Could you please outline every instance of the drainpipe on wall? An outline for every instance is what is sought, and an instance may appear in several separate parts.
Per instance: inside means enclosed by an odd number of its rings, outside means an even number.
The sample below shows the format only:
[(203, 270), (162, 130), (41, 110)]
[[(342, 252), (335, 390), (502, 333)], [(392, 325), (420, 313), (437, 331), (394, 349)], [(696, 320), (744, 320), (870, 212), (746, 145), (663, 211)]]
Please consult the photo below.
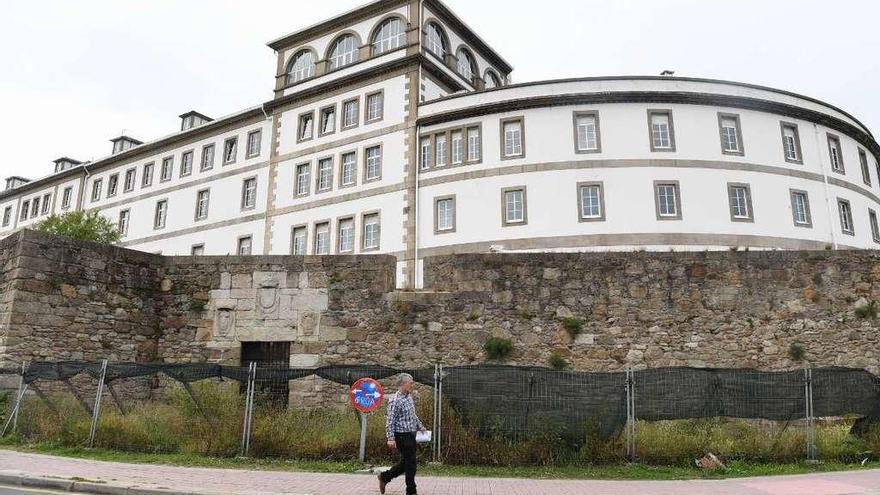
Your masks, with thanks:
[(834, 222), (835, 215), (830, 203), (831, 201), (828, 179), (828, 175), (826, 171), (823, 156), (824, 156), (818, 125), (814, 123), (814, 134), (819, 154), (819, 163), (823, 178), (823, 186), (825, 197), (825, 204), (828, 215), (829, 223), (829, 232), (833, 249), (835, 250), (839, 249), (839, 247), (835, 233)]
[(89, 163), (85, 163), (81, 166), (83, 166), (84, 175), (82, 178), (78, 192), (77, 211), (84, 211), (84, 196), (86, 187), (86, 183), (90, 175), (88, 168)]

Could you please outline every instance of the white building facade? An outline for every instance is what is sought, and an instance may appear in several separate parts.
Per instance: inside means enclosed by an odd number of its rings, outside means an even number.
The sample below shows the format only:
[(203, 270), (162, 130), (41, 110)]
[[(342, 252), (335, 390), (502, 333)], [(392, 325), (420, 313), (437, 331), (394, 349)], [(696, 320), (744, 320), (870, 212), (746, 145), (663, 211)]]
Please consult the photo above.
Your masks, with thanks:
[(662, 77), (613, 77), (511, 84), (512, 67), (439, 0), (377, 1), (269, 43), (278, 55), (274, 100), (217, 120), (192, 111), (181, 115), (181, 132), (145, 143), (124, 135), (114, 139), (111, 155), (87, 164), (61, 157), (53, 174), (34, 181), (12, 176), (0, 196), (0, 237), (35, 224), (52, 214), (91, 209), (119, 224), (124, 247), (171, 255), (286, 254), (301, 255), (393, 254), (398, 260), (398, 285), (418, 288), (423, 257), (445, 254), (504, 251), (791, 249), (873, 249), (879, 246), (880, 148), (868, 129), (845, 111), (808, 97), (753, 85), (701, 79)]

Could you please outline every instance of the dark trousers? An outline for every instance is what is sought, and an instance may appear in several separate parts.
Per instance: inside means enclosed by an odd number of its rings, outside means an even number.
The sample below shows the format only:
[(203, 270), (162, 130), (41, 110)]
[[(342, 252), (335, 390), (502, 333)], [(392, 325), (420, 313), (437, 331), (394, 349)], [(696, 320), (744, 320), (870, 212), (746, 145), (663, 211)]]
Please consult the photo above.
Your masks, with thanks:
[(403, 474), (405, 475), (406, 491), (406, 495), (415, 495), (417, 492), (415, 480), (417, 465), (416, 455), (417, 447), (415, 433), (405, 433), (395, 432), (395, 441), (397, 449), (401, 457), (400, 461), (390, 469), (381, 474), (383, 481), (389, 482)]

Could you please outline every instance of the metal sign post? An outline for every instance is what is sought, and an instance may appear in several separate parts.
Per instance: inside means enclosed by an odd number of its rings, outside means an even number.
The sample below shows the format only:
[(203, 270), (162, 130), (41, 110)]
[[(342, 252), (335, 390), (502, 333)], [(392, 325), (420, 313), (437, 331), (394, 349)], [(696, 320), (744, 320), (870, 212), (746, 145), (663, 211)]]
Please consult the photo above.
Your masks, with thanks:
[(93, 410), (93, 414), (90, 433), (89, 448), (93, 447), (94, 441), (96, 434), (97, 427), (103, 393), (103, 388), (106, 376), (107, 366), (108, 362), (106, 359), (102, 361), (101, 372), (96, 394), (96, 396)]
[(360, 437), (359, 458), (362, 463), (365, 461), (367, 430), (367, 421), (369, 414), (379, 408), (383, 402), (384, 396), (383, 390), (381, 384), (377, 381), (371, 378), (363, 378), (354, 383), (349, 392), (349, 400), (356, 411), (360, 413), (361, 432)]
[(241, 454), (244, 457), (248, 456), (249, 450), (252, 420), (254, 395), (256, 372), (256, 362), (249, 364), (247, 387), (245, 395), (245, 407), (243, 423)]

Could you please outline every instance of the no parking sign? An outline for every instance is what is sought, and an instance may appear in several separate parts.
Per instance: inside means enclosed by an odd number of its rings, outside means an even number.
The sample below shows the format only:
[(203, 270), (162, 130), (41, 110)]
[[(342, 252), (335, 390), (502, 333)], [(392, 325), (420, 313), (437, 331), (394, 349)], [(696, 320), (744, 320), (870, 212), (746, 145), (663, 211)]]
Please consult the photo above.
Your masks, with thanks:
[(349, 394), (349, 398), (352, 405), (357, 411), (363, 414), (368, 414), (374, 411), (380, 407), (384, 398), (383, 390), (381, 384), (372, 378), (364, 378), (357, 381), (351, 388)]

